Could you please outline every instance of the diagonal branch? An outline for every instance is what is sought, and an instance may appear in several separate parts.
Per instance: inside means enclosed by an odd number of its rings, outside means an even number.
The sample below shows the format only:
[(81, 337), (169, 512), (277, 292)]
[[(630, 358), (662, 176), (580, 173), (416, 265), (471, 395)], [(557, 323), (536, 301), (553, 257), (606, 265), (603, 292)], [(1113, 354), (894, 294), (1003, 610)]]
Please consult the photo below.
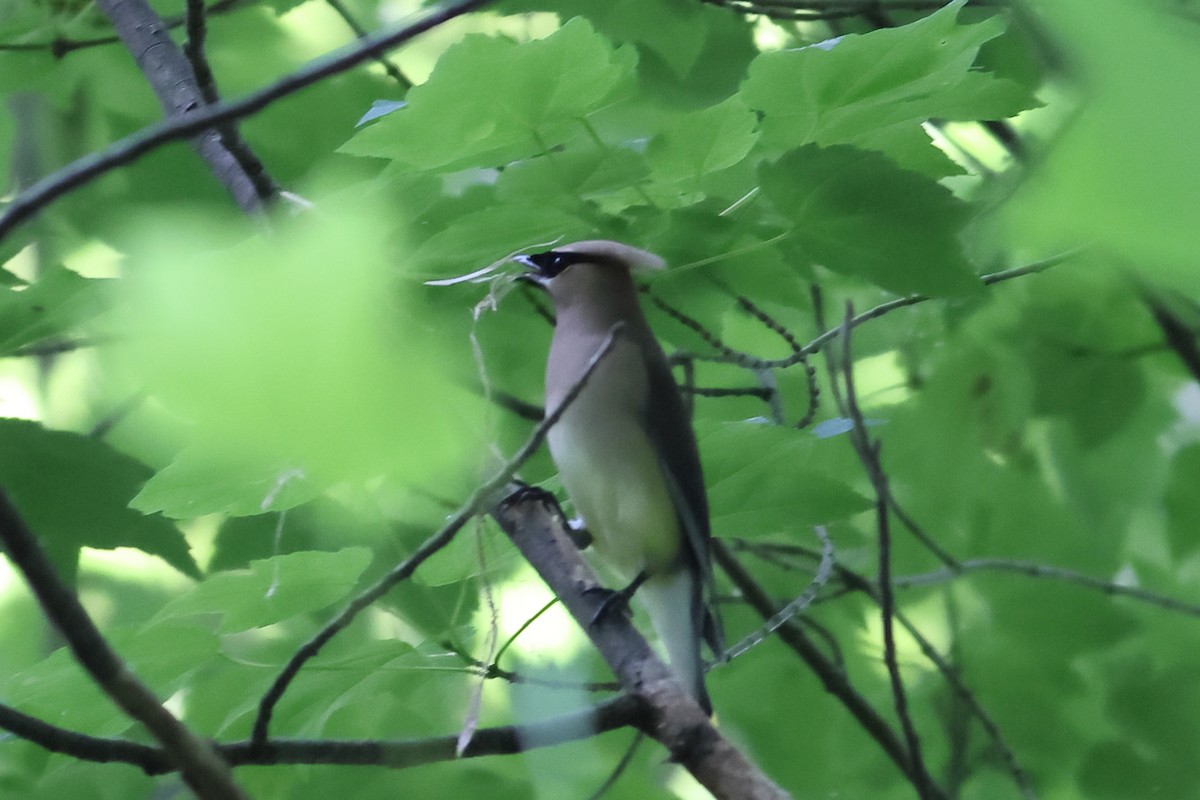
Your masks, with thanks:
[(119, 707), (145, 727), (162, 747), (168, 761), (177, 768), (196, 795), (204, 800), (245, 800), (246, 796), (234, 781), (228, 765), (209, 742), (198, 737), (170, 713), (120, 658), (99, 631), (74, 593), (62, 582), (45, 552), (4, 492), (0, 489), (0, 538), (11, 561), (21, 570), (47, 616), (64, 636), (76, 659)]
[(492, 509), (492, 515), (582, 628), (625, 688), (645, 702), (649, 718), (641, 729), (669, 749), (673, 760), (686, 769), (718, 800), (785, 800), (788, 796), (727, 740), (623, 614), (596, 615), (604, 601), (594, 589), (601, 585), (565, 531), (562, 517), (552, 502), (531, 492), (518, 491)]
[(0, 216), (0, 239), (58, 198), (119, 166), (132, 162), (165, 143), (190, 137), (207, 129), (248, 116), (287, 96), (328, 77), (345, 71), (454, 18), (486, 5), (489, 0), (464, 0), (456, 4), (436, 7), (414, 22), (382, 31), (310, 62), (304, 67), (270, 85), (237, 100), (216, 103), (183, 117), (166, 120), (120, 140), (106, 148), (72, 162), (19, 193)]

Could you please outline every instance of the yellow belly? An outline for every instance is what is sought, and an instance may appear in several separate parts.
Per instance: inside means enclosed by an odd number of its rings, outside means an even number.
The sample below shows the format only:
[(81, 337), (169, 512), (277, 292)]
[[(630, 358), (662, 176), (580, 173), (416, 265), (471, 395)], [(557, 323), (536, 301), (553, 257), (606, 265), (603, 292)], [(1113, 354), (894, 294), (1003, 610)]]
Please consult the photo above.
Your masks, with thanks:
[[(570, 409), (564, 419), (549, 432), (549, 445), (568, 495), (593, 536), (595, 549), (605, 561), (628, 581), (644, 571), (650, 574), (661, 573), (677, 560), (681, 545), (681, 534), (669, 491), (658, 460), (645, 433), (629, 415), (594, 415), (585, 407)], [(591, 425), (579, 424), (584, 419), (591, 420)]]

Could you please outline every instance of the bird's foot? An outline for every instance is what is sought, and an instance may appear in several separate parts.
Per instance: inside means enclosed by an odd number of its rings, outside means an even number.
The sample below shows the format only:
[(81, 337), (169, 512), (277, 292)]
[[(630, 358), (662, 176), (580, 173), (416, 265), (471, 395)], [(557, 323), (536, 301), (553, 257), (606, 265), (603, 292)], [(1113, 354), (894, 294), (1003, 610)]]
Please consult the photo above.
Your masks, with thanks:
[(645, 572), (641, 572), (629, 585), (620, 590), (613, 590), (598, 586), (586, 589), (584, 593), (602, 593), (606, 595), (593, 615), (589, 624), (594, 627), (602, 622), (610, 613), (619, 610), (626, 615), (630, 615), (629, 601), (648, 576)]

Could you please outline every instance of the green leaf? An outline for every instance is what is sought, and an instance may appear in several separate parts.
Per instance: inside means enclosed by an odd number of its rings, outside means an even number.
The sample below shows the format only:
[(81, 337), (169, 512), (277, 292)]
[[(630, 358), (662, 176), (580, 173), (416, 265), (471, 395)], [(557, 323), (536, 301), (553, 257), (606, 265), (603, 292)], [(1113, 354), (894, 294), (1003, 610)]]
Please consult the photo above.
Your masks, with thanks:
[(763, 112), (764, 142), (781, 150), (809, 143), (825, 145), (847, 144), (876, 149), (898, 158), (903, 166), (914, 167), (905, 144), (908, 135), (929, 119), (996, 119), (1010, 116), (1034, 104), (1027, 91), (1014, 83), (971, 70), (980, 46), (1002, 33), (1005, 23), (1001, 16), (992, 16), (975, 25), (959, 25), (955, 19), (966, 0), (956, 0), (935, 13), (904, 26), (845, 36), (815, 45), (761, 54), (751, 66), (740, 96), (747, 105)]
[(631, 43), (637, 46), (640, 56), (638, 66), (639, 77), (651, 94), (670, 97), (672, 103), (682, 105), (707, 104), (728, 96), (734, 89), (744, 70), (757, 51), (753, 43), (753, 27), (744, 16), (723, 8), (681, 0), (658, 0), (649, 3), (638, 0), (615, 0), (609, 3), (596, 3), (589, 0), (515, 0), (502, 5), (512, 12), (550, 11), (562, 19), (587, 18), (600, 33), (617, 43)]
[(656, 179), (666, 181), (691, 179), (732, 166), (745, 158), (757, 140), (755, 115), (735, 96), (721, 103), (702, 110), (679, 115), (670, 121), (650, 143), (647, 154)]
[(603, 149), (595, 146), (585, 146), (515, 163), (505, 169), (497, 182), (497, 194), (500, 199), (510, 202), (526, 202), (533, 197), (543, 201), (562, 196), (568, 203), (575, 204), (581, 199), (599, 198), (616, 193), (627, 193), (632, 186), (649, 177), (649, 169), (643, 155), (621, 147)]
[(722, 424), (699, 432), (699, 443), (704, 462), (714, 533), (720, 536), (759, 537), (782, 532), (802, 536), (802, 528), (842, 519), (872, 507), (872, 501), (816, 467), (826, 446), (807, 433), (765, 424), (744, 422)]
[(408, 106), (356, 134), (340, 151), (354, 155), (388, 158), (420, 169), (492, 167), (542, 153), (562, 140), (583, 133), (578, 120), (599, 108), (632, 76), (634, 51), (617, 51), (584, 20), (576, 18), (545, 39), (518, 44), (502, 38), (472, 35), (443, 54), (427, 82), (409, 91)]
[[(585, 238), (590, 232), (590, 226), (578, 217), (555, 208), (529, 204), (515, 205), (496, 204), (484, 210), (464, 215), (423, 243), (412, 255), (412, 262), (421, 275), (440, 278), (461, 275), (476, 271), (508, 255), (536, 245), (549, 246)], [(512, 265), (515, 273), (520, 269)]]
[(324, 487), (313, 482), (302, 469), (292, 465), (260, 461), (247, 454), (240, 455), (227, 450), (195, 445), (186, 449), (170, 464), (153, 475), (131, 502), (131, 506), (145, 513), (161, 513), (174, 519), (188, 519), (219, 513), (240, 516), (251, 516), (270, 511), (282, 511), (313, 499)]
[(980, 289), (967, 264), (958, 235), (968, 218), (968, 207), (943, 187), (919, 174), (900, 169), (882, 155), (845, 146), (824, 148), (808, 145), (760, 168), (761, 187), (778, 212), (793, 226), (787, 244), (798, 253), (801, 263), (819, 265), (870, 281), (896, 293), (921, 293), (937, 296), (965, 294)]
[(229, 633), (264, 627), (297, 616), (322, 609), (343, 598), (354, 589), (359, 578), (370, 562), (371, 554), (367, 548), (352, 547), (334, 553), (305, 551), (251, 562), (249, 569), (224, 572), (209, 576), (190, 591), (167, 604), (154, 618), (154, 623), (199, 615), (220, 614), (219, 633)]
[(47, 270), (33, 285), (0, 289), (0, 356), (7, 355), (30, 343), (73, 332), (82, 323), (90, 320), (107, 308), (109, 297), (108, 291), (109, 281), (98, 279), (87, 279), (66, 268), (57, 267)]
[(28, 524), (61, 568), (72, 563), (79, 547), (103, 548), (133, 547), (159, 557), (184, 574), (198, 578), (200, 574), (182, 534), (174, 525), (159, 516), (144, 516), (127, 507), (131, 499), (151, 474), (151, 469), (97, 440), (70, 432), (49, 430), (34, 422), (0, 418), (0, 482)]

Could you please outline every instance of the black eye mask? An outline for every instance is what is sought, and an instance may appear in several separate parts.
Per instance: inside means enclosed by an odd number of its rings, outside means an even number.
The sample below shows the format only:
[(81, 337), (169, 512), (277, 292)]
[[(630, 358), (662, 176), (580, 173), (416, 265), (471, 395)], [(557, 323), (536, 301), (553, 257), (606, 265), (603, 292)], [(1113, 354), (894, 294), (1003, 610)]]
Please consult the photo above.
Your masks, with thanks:
[(518, 262), (535, 271), (543, 278), (554, 278), (571, 265), (586, 261), (596, 261), (595, 257), (584, 254), (551, 250), (539, 253), (517, 257)]

